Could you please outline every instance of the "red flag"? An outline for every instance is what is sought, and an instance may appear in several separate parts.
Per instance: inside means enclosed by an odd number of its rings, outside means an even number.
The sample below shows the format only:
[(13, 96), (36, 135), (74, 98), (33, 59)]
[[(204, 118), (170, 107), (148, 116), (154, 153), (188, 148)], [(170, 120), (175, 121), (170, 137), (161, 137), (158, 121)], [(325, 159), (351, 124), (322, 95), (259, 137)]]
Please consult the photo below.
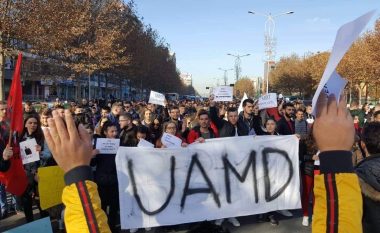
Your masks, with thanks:
[(20, 149), (17, 141), (13, 140), (13, 132), (21, 133), (23, 129), (23, 119), (22, 96), (22, 89), (20, 75), (22, 56), (21, 52), (18, 57), (8, 98), (7, 105), (7, 119), (10, 120), (10, 132), (9, 136), (10, 138), (9, 142), (12, 142), (7, 146), (11, 146), (13, 150), (13, 156), (10, 160), (11, 164), (9, 169), (5, 172), (0, 174), (0, 179), (1, 183), (5, 184), (7, 191), (18, 196), (22, 195), (25, 191), (28, 184), (27, 178), (25, 173), (20, 154)]
[(22, 88), (20, 74), (21, 67), (22, 55), (23, 54), (19, 53), (16, 65), (10, 90), (7, 102), (7, 109), (8, 119), (10, 119), (10, 128), (12, 132), (18, 132), (20, 135), (23, 129), (23, 118), (22, 95)]

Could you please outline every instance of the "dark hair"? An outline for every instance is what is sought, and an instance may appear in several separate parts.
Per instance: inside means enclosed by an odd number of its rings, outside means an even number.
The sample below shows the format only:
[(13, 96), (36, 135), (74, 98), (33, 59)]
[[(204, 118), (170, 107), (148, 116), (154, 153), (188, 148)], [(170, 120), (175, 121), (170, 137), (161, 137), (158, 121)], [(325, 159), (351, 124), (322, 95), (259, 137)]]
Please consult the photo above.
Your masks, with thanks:
[(208, 111), (204, 110), (205, 109), (200, 109), (198, 113), (197, 114), (198, 119), (201, 115), (205, 115), (209, 116), (209, 115)]
[(254, 101), (252, 99), (248, 98), (249, 99), (245, 99), (243, 102), (242, 106), (244, 107), (248, 104), (246, 103), (254, 104)]
[(283, 109), (287, 109), (285, 108), (290, 107), (294, 108), (294, 104), (289, 102), (288, 102), (283, 105)]
[(380, 116), (380, 110), (379, 110), (375, 112), (374, 111), (373, 117), (376, 118), (379, 114)]
[(300, 108), (296, 110), (296, 113), (300, 112), (304, 113), (305, 111), (302, 109)]
[(179, 111), (179, 107), (177, 106), (173, 106), (170, 108), (170, 112), (173, 110), (178, 109)]
[(104, 106), (100, 109), (105, 110), (108, 112), (112, 111), (111, 110), (110, 107), (106, 106)]
[(148, 134), (149, 129), (145, 126), (144, 125), (140, 125), (138, 126), (137, 127), (137, 133)]
[(31, 101), (27, 101), (26, 100), (25, 105), (32, 106), (32, 102)]
[(107, 128), (113, 127), (117, 127), (116, 124), (110, 121), (106, 121), (103, 125), (101, 131), (101, 136), (105, 137), (105, 133), (103, 133), (109, 129)]
[(227, 109), (227, 113), (232, 112), (237, 112), (238, 110), (238, 109), (234, 107), (230, 107)]
[(20, 141), (22, 141), (25, 134), (26, 133), (28, 133), (26, 126), (26, 122), (30, 119), (32, 118), (36, 119), (37, 123), (37, 130), (30, 135), (28, 135), (36, 139), (37, 144), (43, 147), (44, 141), (44, 137), (43, 132), (41, 127), (41, 123), (39, 118), (38, 115), (32, 114), (33, 115), (28, 115), (24, 120), (23, 125), (24, 127), (22, 132), (20, 136)]
[(370, 155), (371, 154), (376, 154), (380, 153), (380, 122), (370, 122), (364, 126), (362, 134), (362, 139)]

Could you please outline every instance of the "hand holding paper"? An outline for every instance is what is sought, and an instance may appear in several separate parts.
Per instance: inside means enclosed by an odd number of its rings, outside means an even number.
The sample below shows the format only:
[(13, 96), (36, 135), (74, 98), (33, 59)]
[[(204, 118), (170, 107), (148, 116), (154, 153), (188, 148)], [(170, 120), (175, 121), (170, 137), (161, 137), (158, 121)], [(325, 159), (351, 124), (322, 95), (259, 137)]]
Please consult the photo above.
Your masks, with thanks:
[[(333, 48), (327, 65), (312, 101), (313, 114), (315, 115), (317, 106), (316, 106), (318, 98), (320, 94), (323, 89), (329, 94), (333, 93), (336, 97), (340, 96), (341, 92), (344, 88), (345, 84), (341, 77), (337, 74), (335, 70), (341, 60), (353, 43), (359, 36), (361, 32), (365, 27), (374, 14), (376, 10), (373, 10), (360, 17), (355, 20), (344, 25), (338, 30)], [(329, 80), (332, 79), (332, 81)]]

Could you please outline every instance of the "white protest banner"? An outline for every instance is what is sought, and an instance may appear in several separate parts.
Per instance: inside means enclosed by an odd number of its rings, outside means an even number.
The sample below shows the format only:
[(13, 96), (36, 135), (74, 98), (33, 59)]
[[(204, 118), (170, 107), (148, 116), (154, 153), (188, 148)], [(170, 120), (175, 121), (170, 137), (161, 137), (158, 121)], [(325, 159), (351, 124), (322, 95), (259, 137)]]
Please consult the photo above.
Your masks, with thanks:
[(181, 147), (182, 141), (181, 139), (173, 135), (167, 133), (163, 133), (161, 140), (162, 144), (166, 146), (168, 148), (176, 148)]
[(246, 93), (244, 91), (244, 94), (239, 106), (238, 111), (239, 114), (242, 110), (243, 112), (243, 103), (247, 98), (248, 100), (248, 97)]
[[(353, 21), (345, 24), (338, 30), (332, 51), (329, 60), (327, 64), (320, 82), (312, 100), (312, 111), (315, 116), (316, 113), (316, 104), (321, 91), (328, 88), (326, 84), (333, 74), (340, 61), (356, 39), (358, 38), (361, 32), (365, 27), (376, 11), (374, 10), (365, 14)], [(335, 95), (338, 101), (340, 93), (342, 89), (337, 92), (333, 92), (330, 90), (326, 91)]]
[(154, 148), (154, 145), (146, 140), (144, 139), (140, 139), (138, 145), (137, 143), (137, 147), (143, 147)]
[(121, 227), (125, 229), (151, 227), (226, 218), (230, 217), (252, 215), (278, 210), (300, 208), (298, 143), (298, 139), (294, 136), (243, 136), (212, 139), (202, 143), (192, 144), (185, 148), (159, 149), (124, 147), (120, 147), (116, 157), (116, 162), (119, 188)]
[(32, 138), (22, 142), (20, 142), (20, 150), (23, 164), (26, 164), (41, 160), (39, 154), (36, 149), (37, 143), (35, 139), (36, 138)]
[(116, 154), (120, 144), (120, 139), (99, 138), (98, 139), (97, 137), (96, 144), (96, 149), (98, 149), (101, 155), (102, 154)]
[(228, 101), (232, 101), (233, 99), (233, 88), (229, 86), (218, 86), (213, 88), (214, 101), (219, 102)]
[(156, 104), (158, 105), (165, 106), (165, 95), (158, 92), (152, 91), (151, 90), (149, 99), (148, 103)]
[(264, 95), (263, 95), (259, 98), (258, 102), (259, 110), (270, 108), (277, 107), (277, 94), (275, 93), (269, 93)]

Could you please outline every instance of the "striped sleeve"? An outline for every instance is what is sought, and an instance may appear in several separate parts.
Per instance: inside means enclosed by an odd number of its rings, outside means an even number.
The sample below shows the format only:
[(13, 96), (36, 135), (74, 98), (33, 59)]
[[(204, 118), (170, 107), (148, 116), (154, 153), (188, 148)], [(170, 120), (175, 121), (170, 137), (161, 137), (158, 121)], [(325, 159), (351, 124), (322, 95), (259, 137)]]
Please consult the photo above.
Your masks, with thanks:
[(107, 222), (107, 216), (101, 208), (101, 202), (98, 193), (96, 184), (91, 181), (91, 168), (86, 166), (79, 167), (65, 174), (65, 181), (67, 185), (64, 189), (62, 196), (63, 202), (66, 208), (64, 218), (67, 232), (83, 232), (96, 233), (111, 232)]
[(362, 233), (362, 226), (361, 222), (362, 218), (362, 198), (360, 190), (358, 178), (353, 171), (351, 156), (351, 152), (343, 151), (332, 151), (328, 152), (324, 152), (319, 155), (321, 164), (321, 175), (315, 176), (315, 183), (314, 187), (315, 201), (312, 232), (315, 233)]

